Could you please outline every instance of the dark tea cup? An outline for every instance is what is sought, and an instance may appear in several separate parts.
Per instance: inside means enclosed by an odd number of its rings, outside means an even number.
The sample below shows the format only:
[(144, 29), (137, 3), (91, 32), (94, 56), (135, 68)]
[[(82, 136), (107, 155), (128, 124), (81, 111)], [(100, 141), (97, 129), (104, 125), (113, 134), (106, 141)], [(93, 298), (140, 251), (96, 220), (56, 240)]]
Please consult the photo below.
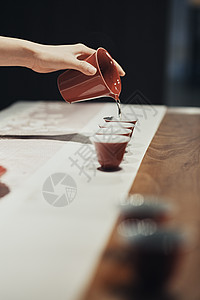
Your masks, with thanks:
[(124, 118), (126, 119), (122, 118), (108, 117), (107, 117), (102, 118), (106, 121), (104, 122), (113, 122), (111, 123), (116, 122), (127, 123), (131, 123), (135, 125), (136, 124), (138, 120), (136, 119), (130, 119)]
[(136, 219), (137, 220), (149, 219), (154, 220), (157, 224), (161, 224), (166, 222), (170, 220), (175, 216), (176, 208), (176, 207), (165, 198), (165, 199), (160, 198), (156, 196), (145, 196), (141, 194), (132, 194), (134, 195), (130, 195), (123, 200), (120, 204), (119, 209), (120, 207), (120, 219), (123, 220), (128, 220), (131, 222)]
[(135, 127), (136, 126), (132, 123), (124, 122), (106, 122), (98, 126), (101, 128), (125, 128), (131, 130), (131, 133), (130, 137), (132, 137), (133, 131)]
[(99, 125), (100, 128), (113, 128), (114, 131), (114, 128), (125, 128), (131, 130), (130, 138), (132, 136), (134, 128), (135, 128), (135, 125), (133, 123), (113, 122), (114, 123), (108, 122), (104, 122), (104, 123)]
[(125, 128), (117, 127), (111, 126), (113, 127), (101, 128), (94, 134), (99, 135), (119, 135), (126, 136), (130, 137), (132, 132), (132, 130)]
[(96, 150), (98, 161), (101, 166), (101, 169), (106, 171), (107, 170), (113, 171), (118, 169), (121, 162), (123, 158), (127, 144), (130, 140), (130, 138), (126, 136), (116, 135), (96, 135), (90, 138), (90, 139), (94, 145)]
[(177, 228), (170, 228), (158, 226), (153, 220), (138, 220), (131, 223), (126, 220), (119, 223), (118, 230), (119, 235), (123, 240), (126, 246), (126, 250), (129, 254), (129, 258), (130, 264), (134, 273), (134, 279), (133, 286), (140, 291), (144, 291), (147, 293), (155, 293), (159, 291), (165, 291), (171, 279), (177, 274), (184, 259), (183, 259), (189, 250), (187, 233)]

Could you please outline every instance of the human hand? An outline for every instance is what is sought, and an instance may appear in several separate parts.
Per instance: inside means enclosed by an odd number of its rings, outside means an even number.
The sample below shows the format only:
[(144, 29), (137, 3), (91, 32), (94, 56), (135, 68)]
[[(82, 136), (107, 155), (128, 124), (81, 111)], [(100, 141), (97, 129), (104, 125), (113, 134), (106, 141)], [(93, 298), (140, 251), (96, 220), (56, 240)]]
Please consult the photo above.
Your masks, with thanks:
[[(55, 71), (63, 69), (74, 69), (82, 72), (87, 75), (94, 75), (97, 71), (95, 67), (94, 67), (83, 59), (93, 54), (96, 50), (88, 47), (82, 44), (69, 45), (53, 46), (43, 45), (37, 44), (37, 48), (36, 46), (33, 57), (33, 61), (30, 67), (33, 70), (40, 73), (46, 73)], [(117, 68), (120, 76), (124, 76), (125, 73), (119, 64), (115, 60), (114, 62)]]

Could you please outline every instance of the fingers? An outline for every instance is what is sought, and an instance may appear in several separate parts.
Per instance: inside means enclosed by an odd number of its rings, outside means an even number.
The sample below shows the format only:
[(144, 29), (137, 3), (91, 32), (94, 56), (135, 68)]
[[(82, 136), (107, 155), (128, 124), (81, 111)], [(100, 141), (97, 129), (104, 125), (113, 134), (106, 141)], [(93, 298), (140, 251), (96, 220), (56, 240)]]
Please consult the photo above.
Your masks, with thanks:
[[(76, 56), (79, 60), (80, 61), (75, 63), (76, 67), (76, 69), (82, 72), (87, 75), (93, 75), (95, 74), (97, 70), (92, 65), (88, 63), (81, 59), (85, 59), (88, 56), (93, 54), (97, 51), (83, 44), (80, 43), (75, 45), (76, 49), (75, 54), (76, 52)], [(120, 76), (124, 76), (125, 74), (125, 72), (119, 64), (113, 59), (114, 62), (118, 70)]]
[[(87, 62), (83, 60), (80, 60), (76, 59), (76, 61), (74, 63), (74, 67), (77, 71), (78, 70), (87, 75), (94, 75), (96, 73), (97, 69), (93, 66)], [(121, 66), (114, 60), (113, 60), (118, 70), (120, 76), (125, 76), (125, 73)]]
[(84, 59), (93, 54), (97, 51), (93, 49), (88, 47), (83, 44), (80, 43), (75, 45), (75, 50), (74, 55), (75, 53), (75, 59), (73, 62), (73, 68), (85, 74), (90, 76), (95, 74), (97, 70), (96, 68), (84, 60)]
[(95, 74), (97, 70), (96, 68), (87, 62), (85, 61), (76, 59), (74, 66), (75, 69), (85, 74), (85, 75), (89, 75), (90, 76)]
[(86, 46), (86, 45), (79, 43), (80, 44), (76, 44), (76, 53), (78, 56), (82, 55), (80, 56), (84, 55), (82, 56), (88, 56), (93, 54), (97, 51), (91, 48)]

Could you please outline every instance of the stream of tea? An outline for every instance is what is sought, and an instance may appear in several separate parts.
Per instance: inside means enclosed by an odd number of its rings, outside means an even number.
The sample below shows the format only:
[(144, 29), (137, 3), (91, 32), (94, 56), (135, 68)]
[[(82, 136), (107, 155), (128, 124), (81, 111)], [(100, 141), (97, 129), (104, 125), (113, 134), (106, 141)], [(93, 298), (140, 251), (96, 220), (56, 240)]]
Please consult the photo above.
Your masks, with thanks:
[(118, 109), (118, 116), (120, 120), (121, 118), (121, 114), (122, 116), (121, 109), (121, 103), (119, 98), (117, 96), (116, 102)]

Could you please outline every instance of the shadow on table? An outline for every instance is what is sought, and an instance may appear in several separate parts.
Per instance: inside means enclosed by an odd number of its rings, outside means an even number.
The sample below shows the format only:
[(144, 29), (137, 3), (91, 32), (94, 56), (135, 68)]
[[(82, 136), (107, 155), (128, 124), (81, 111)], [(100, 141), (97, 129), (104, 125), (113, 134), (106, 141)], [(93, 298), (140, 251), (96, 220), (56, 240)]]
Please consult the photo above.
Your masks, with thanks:
[[(89, 137), (82, 134), (74, 133), (70, 134), (56, 135), (0, 135), (0, 138), (3, 139), (33, 139), (51, 140), (69, 142), (75, 142), (85, 144), (91, 144)], [(6, 195), (10, 192), (10, 190), (4, 183), (0, 182), (0, 198), (4, 197)]]
[(75, 142), (85, 144), (91, 144), (89, 137), (82, 134), (76, 133), (72, 133), (72, 134), (54, 135), (1, 135), (0, 138), (3, 139), (34, 139), (51, 140), (71, 142)]

